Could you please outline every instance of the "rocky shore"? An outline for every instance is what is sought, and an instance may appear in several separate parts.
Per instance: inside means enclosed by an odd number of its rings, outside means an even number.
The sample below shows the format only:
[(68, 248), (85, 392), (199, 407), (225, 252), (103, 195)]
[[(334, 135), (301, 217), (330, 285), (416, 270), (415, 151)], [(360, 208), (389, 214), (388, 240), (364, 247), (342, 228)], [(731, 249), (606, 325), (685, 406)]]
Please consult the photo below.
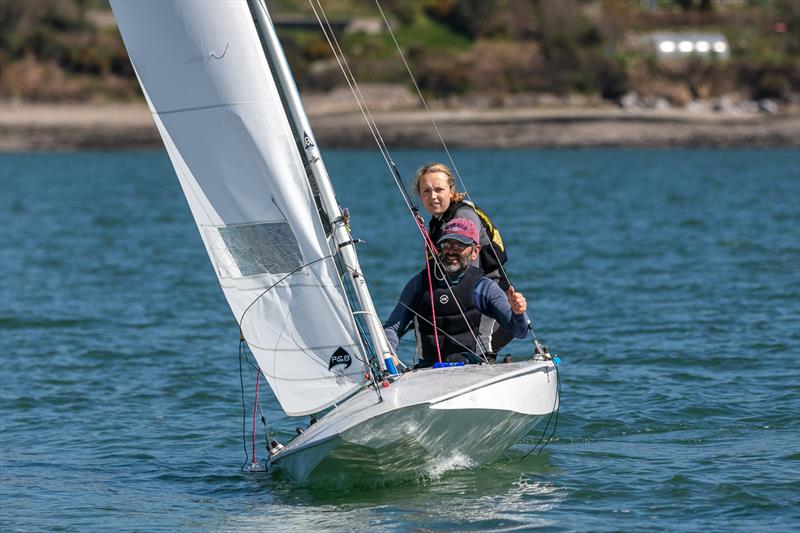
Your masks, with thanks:
[[(449, 146), (473, 148), (706, 147), (800, 147), (800, 110), (790, 110), (768, 113), (759, 110), (726, 112), (702, 109), (628, 109), (605, 105), (590, 107), (581, 106), (493, 108), (484, 106), (447, 108), (434, 108), (431, 114)], [(2, 103), (0, 107), (0, 151), (45, 151), (56, 150), (157, 148), (163, 146), (145, 103), (115, 104), (80, 104), (70, 105)], [(318, 142), (322, 147), (371, 148), (375, 143), (362, 116), (346, 98), (334, 95), (312, 96), (304, 98)], [(389, 147), (436, 147), (441, 143), (426, 111), (413, 106), (412, 101), (401, 100), (373, 108), (373, 115)]]

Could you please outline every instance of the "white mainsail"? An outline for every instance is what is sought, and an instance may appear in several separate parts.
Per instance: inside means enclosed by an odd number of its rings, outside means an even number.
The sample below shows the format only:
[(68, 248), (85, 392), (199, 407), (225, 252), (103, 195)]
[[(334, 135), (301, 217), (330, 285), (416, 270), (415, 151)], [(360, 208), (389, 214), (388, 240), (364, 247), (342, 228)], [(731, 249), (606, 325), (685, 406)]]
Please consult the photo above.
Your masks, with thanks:
[(297, 145), (262, 48), (248, 4), (244, 1), (171, 0), (155, 2), (112, 0), (111, 4), (131, 60), (207, 250), (229, 304), (254, 355), (284, 411), (291, 416), (316, 412), (347, 396), (363, 383), (366, 354), (333, 260), (330, 243), (320, 220)]

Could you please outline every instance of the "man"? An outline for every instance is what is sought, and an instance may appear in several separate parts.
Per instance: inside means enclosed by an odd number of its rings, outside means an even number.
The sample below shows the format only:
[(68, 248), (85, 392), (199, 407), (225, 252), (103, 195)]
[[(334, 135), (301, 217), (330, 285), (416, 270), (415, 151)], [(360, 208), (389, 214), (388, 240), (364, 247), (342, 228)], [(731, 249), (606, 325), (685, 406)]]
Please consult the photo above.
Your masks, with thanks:
[(427, 270), (418, 273), (404, 287), (398, 303), (384, 324), (384, 329), (391, 348), (395, 352), (401, 336), (415, 317), (422, 351), (418, 368), (428, 367), (438, 362), (440, 354), (442, 362), (480, 362), (480, 354), (489, 350), (478, 346), (477, 336), (482, 315), (491, 316), (516, 338), (523, 338), (527, 335), (526, 300), (522, 294), (514, 291), (512, 286), (505, 295), (496, 283), (483, 275), (479, 269), (471, 265), (480, 252), (479, 230), (475, 223), (465, 218), (455, 218), (444, 226), (438, 244), (440, 249), (439, 258), (445, 273), (436, 265), (431, 265), (436, 330), (432, 324), (431, 294)]

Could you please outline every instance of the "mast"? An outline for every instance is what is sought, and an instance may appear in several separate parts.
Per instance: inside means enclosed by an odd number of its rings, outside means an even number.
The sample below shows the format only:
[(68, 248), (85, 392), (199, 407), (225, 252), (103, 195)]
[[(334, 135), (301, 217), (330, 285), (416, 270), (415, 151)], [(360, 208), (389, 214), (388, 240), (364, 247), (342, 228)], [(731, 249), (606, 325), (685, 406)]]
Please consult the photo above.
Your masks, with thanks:
[(287, 114), (296, 135), (300, 136), (298, 143), (304, 152), (308, 168), (317, 186), (322, 207), (327, 216), (335, 246), (339, 249), (343, 263), (347, 270), (346, 275), (350, 276), (356, 297), (362, 310), (365, 322), (379, 359), (380, 369), (394, 368), (392, 361), (390, 348), (359, 265), (353, 240), (347, 228), (327, 171), (321, 157), (310, 125), (283, 50), (265, 4), (263, 0), (250, 0), (269, 60), (274, 70), (275, 82), (284, 95)]

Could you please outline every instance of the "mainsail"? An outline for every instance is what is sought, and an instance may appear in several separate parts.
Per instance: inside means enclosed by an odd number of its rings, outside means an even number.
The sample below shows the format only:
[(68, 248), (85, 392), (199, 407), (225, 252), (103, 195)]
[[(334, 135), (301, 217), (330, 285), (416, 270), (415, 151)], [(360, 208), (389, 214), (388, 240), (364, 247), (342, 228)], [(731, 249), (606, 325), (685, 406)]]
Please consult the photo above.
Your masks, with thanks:
[(293, 132), (246, 1), (175, 0), (152, 2), (112, 0), (111, 4), (131, 60), (227, 300), (260, 367), (282, 407), (290, 416), (316, 412), (349, 395), (364, 382), (366, 353), (331, 253), (336, 246), (325, 234)]

